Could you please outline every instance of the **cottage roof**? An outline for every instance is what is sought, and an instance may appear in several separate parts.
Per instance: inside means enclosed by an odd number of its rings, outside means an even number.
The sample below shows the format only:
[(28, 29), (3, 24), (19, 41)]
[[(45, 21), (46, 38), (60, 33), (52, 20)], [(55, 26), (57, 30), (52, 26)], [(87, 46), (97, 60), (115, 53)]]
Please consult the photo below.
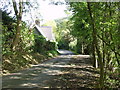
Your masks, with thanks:
[(54, 35), (52, 31), (52, 27), (50, 26), (41, 26), (35, 25), (35, 26), (40, 33), (47, 39), (45, 40), (55, 41), (55, 39)]

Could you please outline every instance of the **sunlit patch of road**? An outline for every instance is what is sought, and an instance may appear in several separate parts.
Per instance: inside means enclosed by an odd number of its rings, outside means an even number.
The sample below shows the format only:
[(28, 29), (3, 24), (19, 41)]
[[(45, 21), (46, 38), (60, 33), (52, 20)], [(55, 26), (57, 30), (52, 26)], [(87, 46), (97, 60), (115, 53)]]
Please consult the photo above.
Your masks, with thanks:
[(71, 51), (59, 49), (57, 51), (62, 55), (73, 55), (75, 54)]

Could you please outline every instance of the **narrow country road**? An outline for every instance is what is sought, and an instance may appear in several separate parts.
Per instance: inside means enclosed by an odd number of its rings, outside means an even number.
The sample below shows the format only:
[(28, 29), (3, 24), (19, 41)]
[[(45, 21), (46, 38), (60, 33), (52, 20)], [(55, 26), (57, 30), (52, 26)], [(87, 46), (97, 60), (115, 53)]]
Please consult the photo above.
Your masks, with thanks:
[(2, 77), (2, 88), (78, 88), (80, 87), (93, 88), (97, 81), (96, 81), (99, 76), (97, 70), (96, 72), (92, 66), (91, 67), (91, 63), (90, 56), (88, 55), (73, 55), (73, 53), (69, 51), (65, 50), (60, 50), (58, 51), (62, 54), (61, 55), (54, 59), (49, 60), (37, 65), (33, 65), (33, 67), (26, 70), (21, 71), (16, 73), (11, 73), (13, 74), (7, 75)]

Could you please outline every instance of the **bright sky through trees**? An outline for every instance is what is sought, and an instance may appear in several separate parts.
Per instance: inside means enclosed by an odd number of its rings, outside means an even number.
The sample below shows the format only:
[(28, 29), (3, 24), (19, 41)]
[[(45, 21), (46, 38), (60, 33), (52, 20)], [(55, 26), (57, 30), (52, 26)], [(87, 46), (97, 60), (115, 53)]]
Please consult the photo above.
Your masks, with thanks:
[[(47, 21), (61, 18), (66, 17), (67, 17), (67, 14), (63, 11), (66, 10), (66, 5), (65, 4), (59, 5), (50, 4), (51, 2), (51, 0), (33, 0), (35, 1), (30, 0), (31, 3), (34, 3), (33, 6), (34, 7), (39, 7), (39, 8), (35, 10), (36, 9), (30, 9), (32, 10), (31, 14), (32, 14), (32, 18), (35, 19), (36, 19), (36, 15), (38, 19), (43, 20), (42, 22), (41, 20), (41, 24), (46, 22)], [(25, 21), (29, 21), (30, 23), (34, 21), (30, 21), (33, 19), (30, 19), (31, 17), (29, 14), (24, 15), (26, 16), (23, 15), (22, 20)], [(14, 16), (13, 6), (12, 8), (9, 4), (9, 11), (12, 11), (10, 15), (10, 16)], [(1, 8), (3, 8), (3, 7), (5, 4), (5, 2), (8, 6), (8, 2), (2, 1), (1, 0), (2, 4), (3, 5), (0, 5)], [(38, 3), (38, 5), (35, 3), (36, 2)], [(60, 0), (63, 1), (64, 3), (64, 0)], [(11, 0), (10, 1), (12, 4)], [(19, 0), (15, 0), (17, 1)]]
[(50, 20), (61, 18), (66, 17), (67, 16), (64, 11), (65, 9), (66, 11), (66, 5), (56, 5), (48, 4), (51, 2), (48, 0), (38, 0), (38, 1), (40, 5), (40, 11), (41, 15), (45, 21)]

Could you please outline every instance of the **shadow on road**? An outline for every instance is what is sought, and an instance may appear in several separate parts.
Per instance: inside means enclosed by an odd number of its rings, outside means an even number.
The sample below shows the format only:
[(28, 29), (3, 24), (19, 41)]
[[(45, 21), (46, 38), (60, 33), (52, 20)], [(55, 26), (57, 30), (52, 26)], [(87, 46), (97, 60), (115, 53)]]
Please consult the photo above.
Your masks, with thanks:
[(61, 55), (55, 59), (49, 60), (41, 64), (35, 65), (32, 68), (15, 73), (9, 74), (11, 75), (3, 76), (3, 88), (64, 88), (62, 87), (69, 88), (67, 87), (72, 88), (77, 87), (75, 88), (86, 87), (93, 87), (95, 84), (98, 77), (98, 72), (94, 70), (95, 69), (91, 66), (91, 62), (90, 57), (89, 55)]

